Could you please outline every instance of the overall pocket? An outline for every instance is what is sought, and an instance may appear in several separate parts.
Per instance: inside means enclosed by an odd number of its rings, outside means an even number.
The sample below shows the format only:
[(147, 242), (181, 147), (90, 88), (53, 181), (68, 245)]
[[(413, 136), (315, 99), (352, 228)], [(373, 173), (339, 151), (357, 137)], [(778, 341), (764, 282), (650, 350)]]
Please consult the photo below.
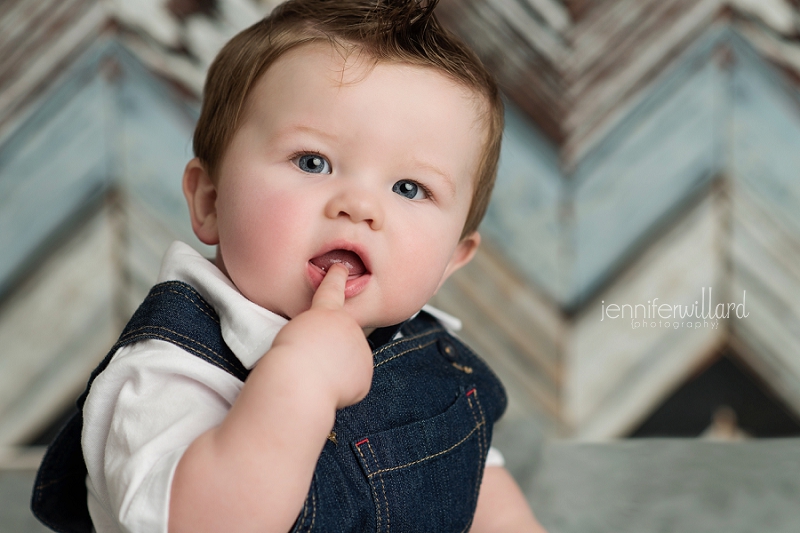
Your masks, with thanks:
[(434, 417), (360, 438), (351, 443), (360, 465), (369, 482), (375, 506), (377, 533), (427, 532), (459, 533), (469, 528), (475, 508), (480, 481), (489, 443), (486, 418), (476, 388), (470, 388), (461, 394), (445, 412)]

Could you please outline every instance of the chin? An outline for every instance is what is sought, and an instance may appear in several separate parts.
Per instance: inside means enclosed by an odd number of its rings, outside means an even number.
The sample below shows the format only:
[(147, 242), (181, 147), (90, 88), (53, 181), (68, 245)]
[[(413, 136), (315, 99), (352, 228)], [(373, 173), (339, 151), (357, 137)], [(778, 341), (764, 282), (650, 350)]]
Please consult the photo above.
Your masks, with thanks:
[(372, 317), (372, 320), (363, 320), (356, 318), (357, 321), (363, 330), (373, 330), (384, 327), (391, 326), (401, 323), (411, 317), (414, 313), (407, 314), (409, 315), (398, 317), (384, 317), (383, 319)]
[[(421, 310), (425, 302), (418, 305), (408, 302), (404, 302), (400, 305), (384, 302), (379, 302), (368, 305), (370, 302), (365, 299), (360, 301), (359, 295), (351, 299), (346, 300), (344, 308), (356, 321), (361, 328), (366, 331), (368, 329), (372, 330), (402, 323)], [(387, 313), (387, 309), (392, 311)]]

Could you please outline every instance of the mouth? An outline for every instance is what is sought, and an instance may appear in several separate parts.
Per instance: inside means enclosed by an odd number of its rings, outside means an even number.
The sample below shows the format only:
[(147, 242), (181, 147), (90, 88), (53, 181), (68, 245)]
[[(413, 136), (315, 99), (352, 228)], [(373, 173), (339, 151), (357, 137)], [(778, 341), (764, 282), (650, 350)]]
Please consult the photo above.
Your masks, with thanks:
[(362, 292), (370, 282), (371, 274), (369, 257), (360, 249), (348, 243), (341, 241), (337, 243), (332, 243), (332, 247), (309, 260), (307, 269), (309, 278), (314, 291), (317, 289), (331, 266), (335, 264), (341, 264), (348, 269), (348, 277), (345, 287), (345, 298), (351, 298)]
[(368, 271), (361, 257), (355, 251), (343, 249), (334, 249), (311, 259), (309, 262), (325, 274), (331, 266), (335, 264), (341, 264), (347, 268), (349, 273), (348, 280), (354, 279), (368, 273)]

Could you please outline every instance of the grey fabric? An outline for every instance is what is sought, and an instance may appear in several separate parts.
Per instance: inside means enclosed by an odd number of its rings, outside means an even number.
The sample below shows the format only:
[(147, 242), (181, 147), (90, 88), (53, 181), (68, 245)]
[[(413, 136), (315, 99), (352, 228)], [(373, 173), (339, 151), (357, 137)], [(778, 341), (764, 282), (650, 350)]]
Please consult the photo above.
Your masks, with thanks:
[(49, 532), (47, 528), (35, 519), (30, 510), (30, 498), (36, 472), (34, 468), (15, 470), (0, 470), (0, 533), (32, 533)]
[(750, 441), (738, 443), (659, 439), (622, 441), (608, 444), (548, 443), (543, 446), (536, 471), (526, 479), (520, 480), (537, 516), (550, 533), (586, 533), (603, 532), (626, 533), (748, 533), (752, 532), (779, 533), (800, 532), (800, 439)]

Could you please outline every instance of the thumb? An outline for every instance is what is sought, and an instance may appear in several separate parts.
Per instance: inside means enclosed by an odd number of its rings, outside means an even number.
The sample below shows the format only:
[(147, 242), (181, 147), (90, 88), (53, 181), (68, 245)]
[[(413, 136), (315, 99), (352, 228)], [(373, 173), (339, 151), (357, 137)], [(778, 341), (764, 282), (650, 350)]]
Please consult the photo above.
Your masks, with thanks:
[(312, 300), (311, 308), (341, 309), (345, 301), (344, 291), (349, 272), (347, 268), (340, 264), (332, 264), (315, 293)]

